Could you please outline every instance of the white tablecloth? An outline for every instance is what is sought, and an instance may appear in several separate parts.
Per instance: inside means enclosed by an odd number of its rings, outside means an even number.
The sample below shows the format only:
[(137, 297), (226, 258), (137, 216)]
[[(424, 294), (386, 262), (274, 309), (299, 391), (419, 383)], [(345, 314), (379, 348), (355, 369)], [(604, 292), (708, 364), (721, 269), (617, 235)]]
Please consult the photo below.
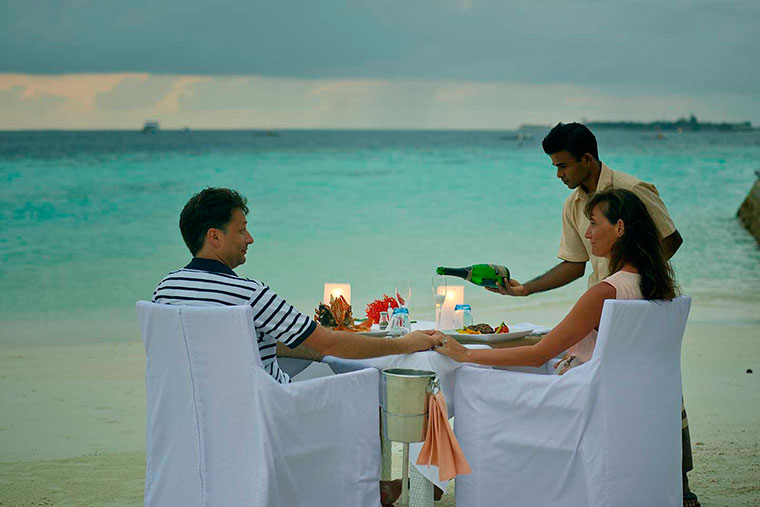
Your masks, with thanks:
[[(356, 360), (325, 356), (323, 362), (327, 363), (336, 374), (371, 367), (381, 370), (388, 368), (402, 368), (432, 371), (437, 374), (440, 387), (446, 399), (450, 418), (454, 416), (454, 403), (455, 371), (464, 364), (455, 361), (434, 351), (425, 351), (406, 355), (385, 356), (376, 358)], [(422, 442), (410, 444), (410, 462), (429, 480), (445, 492), (448, 481), (439, 481), (438, 466), (415, 465), (422, 446)], [(431, 329), (433, 322), (419, 322), (412, 325), (412, 329)], [(490, 348), (486, 345), (478, 344), (476, 345), (465, 345), (469, 348)]]
[[(449, 417), (453, 417), (454, 411), (453, 398), (455, 377), (454, 373), (462, 364), (434, 351), (424, 351), (411, 354), (393, 355), (367, 359), (345, 359), (332, 356), (325, 356), (322, 361), (327, 363), (336, 374), (372, 367), (382, 370), (388, 368), (403, 368), (433, 371), (438, 375), (440, 387), (443, 392), (447, 402), (449, 413)], [(431, 329), (435, 326), (433, 321), (419, 321), (412, 325), (412, 330)], [(486, 344), (481, 344), (475, 345), (465, 345), (469, 348), (490, 348)]]
[[(343, 373), (371, 367), (381, 370), (388, 368), (403, 368), (433, 371), (437, 374), (440, 387), (446, 399), (450, 419), (454, 414), (454, 392), (456, 376), (456, 370), (464, 364), (453, 360), (434, 351), (425, 351), (412, 354), (387, 356), (368, 359), (345, 359), (332, 356), (325, 356), (322, 361), (328, 364), (335, 374)], [(423, 475), (441, 489), (446, 491), (447, 481), (438, 481), (438, 468), (434, 466), (415, 465), (423, 443), (412, 443), (410, 447), (410, 460)], [(427, 329), (434, 329), (434, 321), (419, 321), (412, 324), (412, 330)], [(513, 370), (545, 373), (545, 368), (507, 368)], [(467, 344), (467, 348), (491, 348), (485, 344)], [(532, 327), (546, 329), (541, 327), (524, 323), (526, 327)], [(470, 364), (471, 366), (488, 367)]]

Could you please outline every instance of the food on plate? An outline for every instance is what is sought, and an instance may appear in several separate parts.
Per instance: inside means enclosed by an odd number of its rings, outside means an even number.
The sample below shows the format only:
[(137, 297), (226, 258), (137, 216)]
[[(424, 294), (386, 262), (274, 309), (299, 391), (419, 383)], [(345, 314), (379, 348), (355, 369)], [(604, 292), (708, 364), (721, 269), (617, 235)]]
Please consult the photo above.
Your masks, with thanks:
[(351, 307), (346, 301), (342, 295), (337, 298), (331, 296), (329, 306), (321, 302), (315, 312), (315, 320), (325, 327), (337, 330), (342, 330), (356, 332), (368, 331), (373, 322), (369, 319), (357, 325), (355, 325)]
[(508, 327), (503, 321), (496, 329), (485, 323), (481, 323), (468, 326), (462, 329), (455, 330), (460, 334), (504, 334), (510, 332)]
[(502, 334), (509, 333), (510, 331), (508, 326), (502, 321), (502, 322), (495, 330), (495, 334)]
[(383, 311), (387, 311), (389, 307), (393, 309), (398, 307), (399, 304), (397, 300), (383, 293), (383, 297), (375, 300), (369, 303), (366, 308), (366, 314), (369, 321), (374, 324), (379, 323), (380, 317), (380, 313)]
[(493, 334), (494, 330), (491, 326), (485, 323), (481, 323), (477, 324), (474, 324), (466, 327), (465, 329), (473, 332), (468, 334)]
[(459, 334), (482, 334), (478, 331), (473, 330), (466, 328), (461, 328), (463, 329), (458, 329), (455, 331)]

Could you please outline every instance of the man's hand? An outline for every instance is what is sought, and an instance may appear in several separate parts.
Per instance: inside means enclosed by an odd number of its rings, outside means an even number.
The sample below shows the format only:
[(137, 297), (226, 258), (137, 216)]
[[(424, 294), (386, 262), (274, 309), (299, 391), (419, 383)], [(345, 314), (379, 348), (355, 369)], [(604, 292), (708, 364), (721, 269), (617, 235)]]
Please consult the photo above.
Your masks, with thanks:
[(497, 281), (497, 288), (486, 287), (486, 290), (497, 294), (515, 296), (528, 296), (530, 293), (528, 289), (517, 281), (513, 279), (507, 281), (506, 286), (501, 284), (500, 281)]
[(399, 339), (399, 342), (403, 343), (403, 349), (404, 353), (412, 353), (432, 349), (432, 348), (441, 344), (446, 336), (439, 331), (431, 330), (424, 330), (420, 331), (414, 331)]

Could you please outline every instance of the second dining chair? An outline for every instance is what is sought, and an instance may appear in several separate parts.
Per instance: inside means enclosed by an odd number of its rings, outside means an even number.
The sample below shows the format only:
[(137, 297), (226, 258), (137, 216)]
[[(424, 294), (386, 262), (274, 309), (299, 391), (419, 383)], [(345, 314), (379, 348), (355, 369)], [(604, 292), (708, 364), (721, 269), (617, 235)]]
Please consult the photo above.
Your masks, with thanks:
[(524, 507), (560, 505), (564, 507), (679, 507), (682, 503), (681, 474), (681, 344), (690, 307), (690, 297), (680, 297), (672, 301), (631, 301), (609, 300), (605, 302), (592, 360), (559, 376), (467, 367), (458, 370), (455, 394), (456, 406), (455, 431), (473, 473), (456, 479), (456, 502), (458, 507)]

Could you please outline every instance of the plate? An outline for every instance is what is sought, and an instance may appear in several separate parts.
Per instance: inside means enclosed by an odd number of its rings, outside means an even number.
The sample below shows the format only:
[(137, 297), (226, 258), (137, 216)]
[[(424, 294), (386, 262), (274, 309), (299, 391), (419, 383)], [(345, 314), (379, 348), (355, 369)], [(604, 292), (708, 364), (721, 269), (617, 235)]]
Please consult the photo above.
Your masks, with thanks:
[(455, 330), (447, 330), (441, 331), (446, 335), (451, 336), (459, 340), (463, 340), (473, 342), (499, 342), (512, 340), (524, 337), (533, 332), (533, 328), (527, 328), (514, 326), (510, 328), (510, 333), (488, 334), (467, 334), (459, 333)]

